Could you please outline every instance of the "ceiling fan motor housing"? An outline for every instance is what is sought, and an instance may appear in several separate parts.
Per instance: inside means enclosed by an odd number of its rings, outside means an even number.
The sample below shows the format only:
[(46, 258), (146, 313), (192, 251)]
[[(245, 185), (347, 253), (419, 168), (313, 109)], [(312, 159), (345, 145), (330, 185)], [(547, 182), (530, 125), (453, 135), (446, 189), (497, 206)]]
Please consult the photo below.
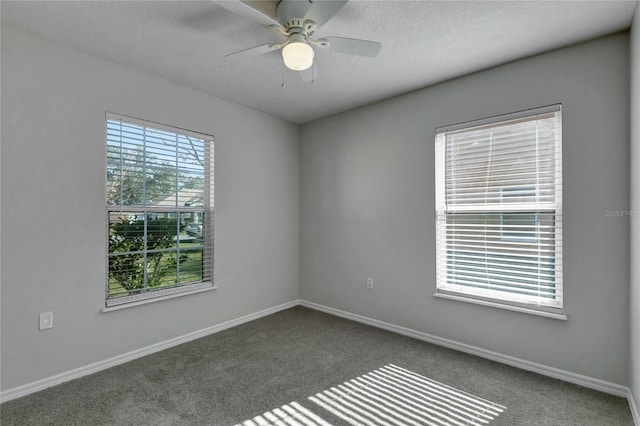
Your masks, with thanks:
[(316, 23), (311, 20), (305, 20), (298, 18), (286, 20), (283, 26), (287, 34), (302, 34), (306, 37), (311, 36), (314, 32), (316, 28)]

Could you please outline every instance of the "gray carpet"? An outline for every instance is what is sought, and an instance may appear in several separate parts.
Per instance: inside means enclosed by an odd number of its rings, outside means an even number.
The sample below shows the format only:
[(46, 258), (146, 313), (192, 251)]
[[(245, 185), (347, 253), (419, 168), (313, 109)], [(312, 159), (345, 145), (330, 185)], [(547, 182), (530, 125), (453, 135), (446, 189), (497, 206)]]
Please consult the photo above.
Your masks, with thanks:
[(0, 405), (1, 425), (260, 425), (264, 424), (307, 425), (391, 424), (446, 425), (484, 424), (493, 426), (536, 425), (634, 425), (626, 400), (451, 350), (301, 307), (295, 307), (234, 328)]

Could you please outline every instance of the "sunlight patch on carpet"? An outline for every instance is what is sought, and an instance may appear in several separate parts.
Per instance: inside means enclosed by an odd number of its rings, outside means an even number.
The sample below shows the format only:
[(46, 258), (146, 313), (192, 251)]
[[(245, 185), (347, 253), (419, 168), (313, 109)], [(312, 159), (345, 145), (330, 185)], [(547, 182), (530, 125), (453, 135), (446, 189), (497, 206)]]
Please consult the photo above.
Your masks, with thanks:
[[(388, 365), (311, 396), (308, 399), (334, 415), (355, 426), (485, 426), (506, 410), (505, 406), (489, 401), (392, 364)], [(333, 425), (295, 401), (280, 407), (256, 416), (234, 426), (331, 426)]]
[(253, 418), (240, 423), (234, 426), (333, 426), (321, 418), (317, 415), (296, 402), (292, 402), (281, 407), (264, 413)]
[(506, 407), (475, 396), (395, 365), (390, 364), (381, 368), (309, 397), (311, 401), (352, 425), (383, 426), (391, 425), (406, 426), (410, 425), (423, 426), (466, 426), (470, 425), (481, 426), (487, 425), (504, 411)]

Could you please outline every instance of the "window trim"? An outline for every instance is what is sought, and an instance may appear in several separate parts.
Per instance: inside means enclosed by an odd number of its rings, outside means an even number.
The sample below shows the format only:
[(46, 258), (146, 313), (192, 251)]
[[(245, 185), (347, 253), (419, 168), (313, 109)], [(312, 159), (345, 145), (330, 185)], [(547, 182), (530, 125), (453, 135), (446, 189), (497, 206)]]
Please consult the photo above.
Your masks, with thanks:
[[(178, 207), (170, 208), (159, 206), (116, 206), (108, 204), (108, 192), (104, 193), (105, 217), (105, 281), (104, 306), (101, 312), (108, 312), (207, 291), (218, 289), (213, 280), (214, 268), (214, 231), (215, 219), (214, 186), (215, 177), (214, 170), (214, 155), (215, 139), (213, 135), (198, 132), (178, 127), (106, 111), (104, 120), (105, 172), (107, 167), (108, 149), (108, 121), (113, 120), (135, 125), (203, 140), (210, 146), (207, 148), (209, 155), (204, 159), (205, 177), (208, 181), (205, 185), (203, 207), (194, 208), (188, 207), (189, 211), (202, 211), (208, 218), (203, 230), (205, 241), (202, 245), (203, 263), (205, 256), (210, 258), (211, 269), (210, 275), (201, 281), (176, 285), (160, 289), (109, 299), (109, 231), (110, 213), (114, 211), (134, 211), (142, 214), (166, 212), (177, 212), (179, 218), (184, 209)], [(107, 188), (106, 180), (103, 188)]]
[[(110, 312), (132, 307), (139, 306), (147, 304), (189, 295), (196, 294), (212, 290), (216, 290), (218, 287), (211, 281), (203, 281), (203, 282), (168, 288), (163, 290), (152, 292), (153, 297), (146, 293), (149, 297), (139, 298), (133, 298), (138, 295), (126, 296), (115, 299), (119, 302), (105, 305), (101, 312)], [(128, 299), (121, 302), (120, 299)]]
[[(529, 109), (436, 128), (434, 133), (436, 144), (435, 162), (436, 232), (436, 290), (433, 295), (434, 297), (471, 303), (514, 311), (538, 315), (561, 320), (567, 320), (564, 310), (564, 296), (562, 262), (562, 104), (555, 104), (542, 107)], [(544, 305), (491, 297), (454, 290), (450, 288), (442, 288), (439, 281), (442, 275), (440, 258), (442, 239), (440, 224), (442, 213), (446, 216), (447, 212), (444, 194), (446, 169), (445, 162), (446, 144), (439, 141), (446, 133), (521, 120), (527, 121), (532, 117), (559, 112), (560, 118), (557, 128), (560, 137), (555, 142), (555, 182), (561, 182), (555, 193), (555, 199), (552, 210), (555, 214), (554, 228), (555, 236), (555, 243), (554, 262), (556, 262), (554, 289), (559, 292), (558, 306)], [(551, 211), (542, 202), (538, 207), (538, 212)], [(455, 213), (467, 212), (472, 213), (473, 209), (458, 208)], [(502, 235), (502, 214), (500, 214), (501, 230)], [(536, 195), (538, 195), (538, 188), (534, 188)], [(522, 242), (532, 242), (528, 240)]]
[(534, 315), (559, 320), (568, 320), (568, 316), (561, 310), (550, 308), (537, 307), (533, 308), (529, 305), (510, 303), (503, 301), (498, 302), (493, 299), (487, 299), (479, 297), (473, 297), (445, 291), (441, 291), (433, 293), (433, 297), (449, 300), (457, 301), (506, 310)]

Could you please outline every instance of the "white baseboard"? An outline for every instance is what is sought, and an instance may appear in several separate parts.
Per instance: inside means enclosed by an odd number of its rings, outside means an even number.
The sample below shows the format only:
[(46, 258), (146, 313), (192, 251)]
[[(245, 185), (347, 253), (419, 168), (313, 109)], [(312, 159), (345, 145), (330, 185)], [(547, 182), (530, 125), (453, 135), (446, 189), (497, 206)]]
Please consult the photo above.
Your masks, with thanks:
[(624, 386), (536, 363), (502, 354), (418, 331), (333, 308), (307, 301), (301, 300), (299, 305), (362, 323), (441, 346), (478, 356), (512, 366), (562, 380), (585, 387), (617, 396), (628, 398), (630, 394), (629, 388)]
[(629, 404), (633, 419), (636, 426), (640, 426), (640, 412), (636, 403), (636, 401), (633, 394), (631, 390), (629, 390), (627, 399)]
[(630, 389), (626, 387), (605, 381), (539, 364), (454, 341), (407, 328), (303, 300), (296, 300), (269, 308), (171, 339), (107, 359), (82, 367), (8, 390), (0, 393), (0, 403), (21, 397), (67, 381), (86, 376), (111, 367), (203, 337), (207, 336), (256, 319), (299, 305), (316, 310), (383, 329), (413, 338), (499, 362), (519, 368), (562, 380), (606, 393), (627, 398), (636, 425), (640, 426), (640, 414)]
[(164, 350), (190, 341), (216, 333), (230, 328), (298, 305), (299, 301), (296, 300), (269, 308), (231, 320), (174, 338), (107, 359), (34, 382), (4, 391), (0, 393), (0, 403), (21, 397), (67, 381), (95, 373), (102, 370), (128, 362), (144, 356)]

